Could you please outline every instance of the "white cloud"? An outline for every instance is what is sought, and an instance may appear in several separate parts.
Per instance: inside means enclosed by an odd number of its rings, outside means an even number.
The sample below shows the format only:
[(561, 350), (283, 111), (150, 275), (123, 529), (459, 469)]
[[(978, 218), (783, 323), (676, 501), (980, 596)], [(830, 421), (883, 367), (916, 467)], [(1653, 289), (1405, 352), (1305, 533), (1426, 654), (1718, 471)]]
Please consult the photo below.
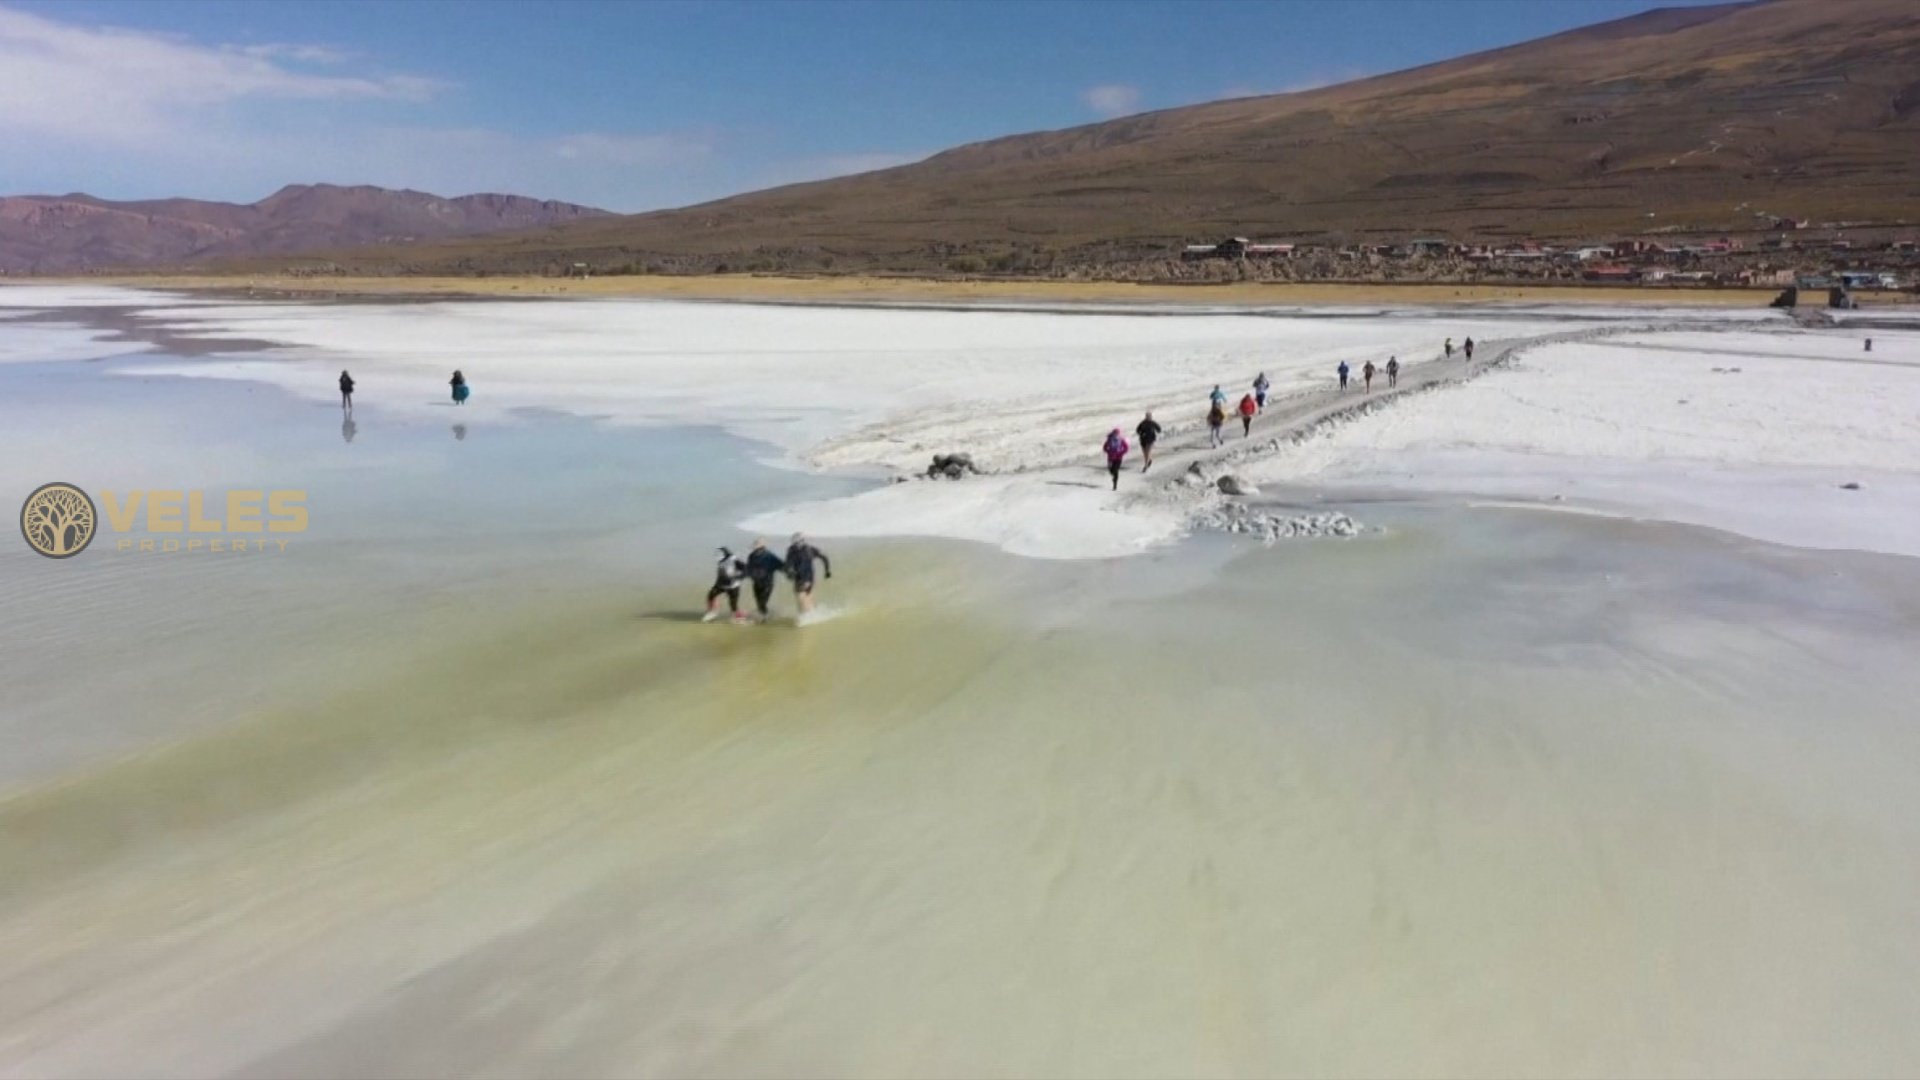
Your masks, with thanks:
[(79, 189), (121, 199), (182, 195), (250, 201), (295, 181), (413, 187), (446, 195), (497, 190), (626, 210), (650, 208), (706, 194), (706, 169), (718, 140), (710, 133), (591, 131), (544, 136), (435, 124), (436, 106), (459, 88), (425, 74), (363, 71), (355, 55), (323, 44), (281, 43), (243, 45), (195, 42), (177, 36), (65, 22), (0, 6), (0, 147), (0, 192)]
[(1104, 84), (1089, 88), (1082, 93), (1081, 98), (1086, 106), (1100, 116), (1112, 118), (1138, 111), (1141, 98), (1141, 91), (1133, 86), (1121, 84)]
[(331, 65), (343, 64), (353, 59), (353, 54), (329, 46), (309, 44), (267, 43), (229, 48), (234, 52), (254, 58), (270, 60), (284, 60), (296, 63)]
[[(208, 47), (153, 33), (72, 25), (0, 6), (0, 132), (139, 144), (169, 137), (194, 113), (250, 100), (421, 102), (446, 88), (439, 80), (409, 75), (314, 74), (289, 67), (282, 61), (306, 47), (270, 46), (264, 51)], [(335, 53), (308, 51), (308, 60)]]

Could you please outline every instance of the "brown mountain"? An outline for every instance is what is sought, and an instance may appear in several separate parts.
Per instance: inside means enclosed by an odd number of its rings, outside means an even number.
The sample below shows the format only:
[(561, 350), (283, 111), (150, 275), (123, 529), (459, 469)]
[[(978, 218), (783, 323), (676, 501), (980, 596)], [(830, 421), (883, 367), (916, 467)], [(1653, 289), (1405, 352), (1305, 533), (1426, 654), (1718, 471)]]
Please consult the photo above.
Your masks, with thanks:
[(0, 197), (0, 271), (45, 273), (175, 264), (219, 257), (278, 255), (350, 245), (405, 243), (577, 221), (606, 213), (588, 207), (509, 195), (481, 194), (445, 198), (416, 191), (322, 185), (291, 185), (260, 201), (246, 205), (185, 199), (115, 202), (84, 195)]
[(1738, 230), (1759, 228), (1766, 215), (1833, 221), (1920, 221), (1920, 0), (1770, 0), (1758, 3), (1661, 10), (1429, 66), (1308, 92), (1224, 101), (963, 146), (906, 167), (753, 193), (680, 210), (588, 220), (538, 232), (343, 256), (336, 263), (366, 271), (540, 270), (573, 261), (646, 268), (926, 268), (963, 254), (992, 266), (1032, 265), (1056, 252), (1157, 252), (1180, 240), (1230, 235), (1349, 240), (1440, 234), (1460, 239), (1607, 237), (1653, 230)]

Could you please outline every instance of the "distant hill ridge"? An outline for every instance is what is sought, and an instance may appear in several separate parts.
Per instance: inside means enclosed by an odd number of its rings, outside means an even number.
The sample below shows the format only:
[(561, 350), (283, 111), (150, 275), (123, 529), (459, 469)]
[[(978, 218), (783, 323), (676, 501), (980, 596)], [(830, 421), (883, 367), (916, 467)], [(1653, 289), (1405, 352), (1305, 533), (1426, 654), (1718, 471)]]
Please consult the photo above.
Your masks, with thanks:
[(46, 273), (173, 264), (216, 258), (290, 254), (318, 249), (427, 240), (554, 225), (605, 215), (605, 211), (563, 202), (492, 193), (445, 197), (419, 191), (325, 184), (295, 184), (248, 205), (180, 198), (131, 201), (110, 201), (81, 193), (0, 197), (0, 271)]
[(576, 261), (641, 269), (922, 270), (963, 264), (1015, 271), (1043, 268), (1061, 252), (1090, 262), (1230, 235), (1359, 244), (1431, 236), (1481, 240), (1609, 238), (1657, 231), (1760, 230), (1769, 219), (1920, 223), (1920, 0), (1766, 0), (1762, 2), (1660, 10), (1452, 60), (1312, 91), (1222, 101), (960, 146), (903, 167), (752, 193), (677, 210), (580, 221), (530, 233), (463, 239), (406, 249), (332, 253), (326, 265), (363, 272), (535, 271)]
[(366, 188), (291, 187), (249, 207), (181, 200), (115, 204), (81, 197), (0, 200), (0, 270), (204, 261), (224, 269), (380, 273), (552, 272), (581, 261), (599, 270), (992, 271), (1044, 273), (1175, 252), (1181, 242), (1235, 235), (1345, 246), (1432, 237), (1502, 243), (1524, 239), (1601, 241), (1649, 234), (1756, 233), (1783, 219), (1905, 227), (1920, 223), (1920, 0), (1765, 0), (1649, 12), (1524, 43), (1323, 89), (1215, 102), (958, 146), (912, 165), (740, 195), (687, 208), (624, 216), (506, 196), (450, 198)]

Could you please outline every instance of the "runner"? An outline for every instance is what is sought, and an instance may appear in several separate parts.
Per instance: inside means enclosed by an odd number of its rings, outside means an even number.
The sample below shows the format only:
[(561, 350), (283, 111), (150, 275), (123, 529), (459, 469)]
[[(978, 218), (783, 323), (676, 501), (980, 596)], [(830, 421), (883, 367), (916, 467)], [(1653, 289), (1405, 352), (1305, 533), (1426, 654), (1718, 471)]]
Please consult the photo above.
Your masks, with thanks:
[(1253, 383), (1257, 408), (1263, 411), (1268, 398), (1268, 393), (1271, 385), (1265, 373), (1261, 372), (1257, 376)]
[(1465, 358), (1468, 362), (1472, 362), (1474, 351), (1474, 342), (1472, 338), (1468, 336), (1463, 343), (1463, 349)]
[(1400, 370), (1400, 366), (1396, 357), (1390, 357), (1386, 367), (1389, 388), (1397, 387), (1397, 378)]
[(1210, 447), (1217, 448), (1224, 445), (1224, 438), (1222, 429), (1226, 416), (1224, 404), (1224, 399), (1217, 399), (1212, 402), (1207, 417), (1207, 421), (1210, 431)]
[(450, 382), (453, 402), (457, 405), (463, 405), (468, 398), (470, 392), (465, 378), (462, 372), (457, 369), (453, 372)]
[(1371, 383), (1376, 371), (1375, 364), (1370, 360), (1364, 364), (1362, 371), (1365, 388), (1365, 392), (1370, 393), (1371, 387)]
[(1227, 397), (1224, 393), (1220, 385), (1216, 384), (1212, 391), (1210, 398), (1212, 404), (1224, 410), (1227, 403)]
[(824, 566), (824, 575), (829, 581), (832, 577), (830, 561), (825, 553), (814, 547), (802, 533), (794, 533), (786, 556), (785, 569), (793, 580), (797, 607), (800, 615), (805, 616), (814, 610), (814, 563), (817, 559)]
[(746, 619), (739, 607), (741, 583), (748, 573), (746, 563), (735, 557), (729, 548), (723, 546), (718, 549), (715, 580), (706, 596), (706, 610), (701, 621), (710, 622), (718, 618), (717, 602), (722, 595), (726, 596), (733, 621), (742, 623)]
[(355, 381), (346, 370), (342, 370), (338, 382), (340, 391), (342, 395), (342, 405), (343, 411), (350, 411), (352, 407), (351, 400), (355, 385)]
[(756, 538), (745, 562), (745, 570), (751, 582), (753, 596), (759, 620), (763, 622), (769, 617), (769, 605), (778, 575), (786, 571), (785, 563), (766, 546), (765, 540)]
[(1338, 366), (1337, 371), (1340, 389), (1343, 393), (1348, 387), (1350, 372), (1349, 364), (1343, 360)]
[(1161, 426), (1153, 419), (1151, 411), (1147, 411), (1143, 420), (1136, 428), (1136, 432), (1143, 458), (1143, 474), (1150, 468), (1152, 460), (1152, 449), (1161, 432)]
[(1243, 423), (1243, 437), (1250, 437), (1251, 422), (1258, 410), (1255, 398), (1252, 394), (1244, 395), (1239, 403), (1238, 411)]
[(1116, 427), (1110, 431), (1103, 444), (1102, 448), (1106, 458), (1108, 471), (1112, 481), (1112, 490), (1117, 491), (1118, 480), (1124, 459), (1130, 448), (1120, 429)]
[(1453, 354), (1454, 350), (1453, 340), (1449, 337), (1445, 340), (1444, 348), (1446, 358), (1450, 360)]

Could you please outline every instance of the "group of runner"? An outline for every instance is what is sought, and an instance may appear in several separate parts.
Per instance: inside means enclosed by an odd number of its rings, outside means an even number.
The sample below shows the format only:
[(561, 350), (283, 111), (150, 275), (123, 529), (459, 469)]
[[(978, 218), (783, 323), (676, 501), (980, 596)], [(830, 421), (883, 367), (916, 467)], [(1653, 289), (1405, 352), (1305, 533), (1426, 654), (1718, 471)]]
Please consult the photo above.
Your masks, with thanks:
[[(1371, 360), (1367, 361), (1362, 368), (1362, 375), (1365, 391), (1370, 393), (1372, 382), (1377, 372), (1384, 370), (1390, 388), (1396, 386), (1400, 367), (1397, 357), (1390, 357), (1383, 368), (1377, 368)], [(1343, 393), (1349, 386), (1351, 371), (1349, 364), (1343, 360), (1336, 369), (1340, 389)]]
[[(1225, 446), (1224, 427), (1230, 415), (1237, 415), (1243, 424), (1243, 437), (1250, 437), (1252, 421), (1265, 409), (1271, 387), (1270, 379), (1263, 371), (1253, 380), (1250, 391), (1242, 396), (1237, 404), (1230, 405), (1228, 395), (1217, 383), (1210, 394), (1207, 416), (1210, 449)], [(1132, 446), (1119, 427), (1109, 431), (1102, 445), (1112, 488), (1117, 491), (1119, 477)], [(1149, 410), (1134, 430), (1143, 461), (1141, 473), (1151, 468), (1153, 448), (1162, 434), (1162, 428)], [(1396, 356), (1390, 356), (1386, 363), (1378, 367), (1370, 360), (1365, 362), (1360, 371), (1365, 391), (1370, 392), (1375, 375), (1384, 372), (1389, 388), (1397, 387), (1401, 366)], [(1344, 359), (1336, 368), (1340, 391), (1344, 393), (1350, 385), (1353, 370)], [(1464, 355), (1470, 363), (1474, 352), (1474, 341), (1468, 337), (1463, 344)], [(1447, 338), (1444, 344), (1445, 355), (1450, 360), (1455, 352), (1453, 339)]]
[[(803, 616), (814, 610), (815, 562), (832, 578), (830, 559), (802, 534), (795, 533), (784, 558), (776, 555), (758, 538), (744, 559), (736, 557), (729, 547), (718, 548), (715, 582), (707, 593), (705, 622), (719, 618), (719, 600), (726, 598), (734, 622), (748, 622), (749, 616), (740, 610), (739, 601), (743, 582), (750, 583), (758, 620), (765, 622), (778, 576), (785, 575), (793, 581), (797, 611)], [(1242, 421), (1243, 437), (1250, 437), (1253, 419), (1265, 409), (1271, 388), (1271, 380), (1261, 371), (1237, 403), (1230, 407), (1227, 393), (1217, 383), (1209, 396), (1208, 422), (1210, 447), (1218, 448), (1226, 444), (1223, 429), (1230, 411)], [(1119, 426), (1109, 431), (1102, 445), (1112, 490), (1116, 491), (1125, 460), (1133, 448)], [(1149, 409), (1134, 430), (1142, 457), (1142, 474), (1151, 469), (1154, 448), (1164, 431)], [(1400, 365), (1396, 355), (1380, 367), (1366, 360), (1360, 372), (1367, 393), (1377, 372), (1384, 371), (1389, 388), (1397, 386)], [(1336, 370), (1341, 392), (1347, 390), (1353, 369), (1343, 359)], [(342, 371), (341, 386), (344, 407), (350, 408), (353, 380)], [(455, 371), (454, 384), (456, 399), (464, 398), (464, 379)], [(1462, 345), (1467, 360), (1471, 361), (1475, 345), (1470, 337)], [(1450, 337), (1443, 346), (1446, 357), (1451, 359), (1455, 347)]]
[[(465, 404), (470, 395), (470, 388), (462, 371), (455, 369), (449, 381), (452, 401), (456, 406)], [(341, 396), (341, 407), (343, 412), (352, 412), (352, 399), (356, 386), (356, 381), (347, 370), (343, 370), (338, 379), (338, 385)]]
[(831, 561), (825, 553), (813, 545), (804, 534), (794, 533), (784, 558), (769, 550), (764, 539), (756, 539), (745, 559), (738, 557), (725, 545), (717, 549), (716, 576), (706, 598), (706, 611), (702, 621), (713, 621), (719, 617), (718, 603), (723, 596), (727, 600), (732, 620), (737, 623), (749, 622), (749, 616), (741, 610), (739, 601), (743, 582), (750, 584), (758, 621), (765, 622), (770, 614), (770, 605), (778, 578), (783, 575), (792, 580), (797, 612), (803, 616), (814, 610), (815, 566), (817, 561), (827, 580), (832, 578)]

